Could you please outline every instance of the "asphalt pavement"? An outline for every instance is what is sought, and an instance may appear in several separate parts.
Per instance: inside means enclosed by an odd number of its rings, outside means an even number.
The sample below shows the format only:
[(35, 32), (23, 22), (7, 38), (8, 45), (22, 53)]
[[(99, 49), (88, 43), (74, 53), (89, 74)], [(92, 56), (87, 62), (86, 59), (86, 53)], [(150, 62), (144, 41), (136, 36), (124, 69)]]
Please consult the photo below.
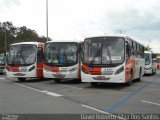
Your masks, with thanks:
[(76, 80), (67, 81), (63, 81), (60, 83), (55, 83), (54, 80), (40, 79), (29, 79), (25, 82), (21, 82), (16, 79), (12, 78), (8, 78), (4, 75), (0, 75), (0, 113), (3, 114), (7, 113), (20, 114), (119, 114), (123, 113), (130, 114), (160, 114), (160, 71), (157, 71), (157, 74), (152, 76), (148, 75), (142, 77), (142, 82), (134, 81), (132, 86), (126, 86), (122, 84), (101, 84), (93, 88), (89, 83), (81, 83)]

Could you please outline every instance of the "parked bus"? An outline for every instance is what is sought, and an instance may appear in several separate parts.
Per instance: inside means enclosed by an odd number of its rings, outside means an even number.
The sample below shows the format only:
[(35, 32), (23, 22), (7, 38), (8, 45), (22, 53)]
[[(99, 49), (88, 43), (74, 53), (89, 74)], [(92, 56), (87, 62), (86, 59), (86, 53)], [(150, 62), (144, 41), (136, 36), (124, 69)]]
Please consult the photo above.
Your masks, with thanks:
[(150, 75), (156, 74), (157, 65), (157, 61), (156, 54), (152, 53), (154, 52), (149, 51), (145, 51), (145, 74), (152, 74)]
[(0, 54), (0, 74), (5, 74), (6, 72), (6, 58), (4, 53), (2, 54)]
[(28, 78), (42, 78), (43, 76), (43, 55), (44, 43), (36, 42), (19, 42), (21, 43), (17, 43), (10, 45), (9, 50), (7, 55), (7, 59), (6, 72), (7, 77), (17, 78), (21, 81), (23, 81), (27, 79)]
[(125, 36), (102, 36), (98, 37), (94, 37), (86, 38), (84, 41), (84, 46), (82, 56), (82, 65), (81, 70), (82, 82), (89, 82), (94, 86), (98, 84), (99, 83), (125, 83), (126, 85), (130, 85), (132, 84), (132, 80), (138, 79), (140, 82), (141, 78), (141, 77), (144, 73), (145, 62), (144, 57), (144, 46), (129, 37)]
[(160, 67), (160, 56), (158, 56), (157, 59), (157, 68), (159, 71)]
[(43, 70), (45, 79), (46, 78), (54, 78), (55, 82), (59, 82), (63, 79), (80, 79), (80, 49), (82, 44), (78, 42), (72, 41), (66, 41), (68, 42), (62, 41), (50, 41), (46, 43), (45, 47), (44, 56), (45, 54), (44, 61), (44, 68)]

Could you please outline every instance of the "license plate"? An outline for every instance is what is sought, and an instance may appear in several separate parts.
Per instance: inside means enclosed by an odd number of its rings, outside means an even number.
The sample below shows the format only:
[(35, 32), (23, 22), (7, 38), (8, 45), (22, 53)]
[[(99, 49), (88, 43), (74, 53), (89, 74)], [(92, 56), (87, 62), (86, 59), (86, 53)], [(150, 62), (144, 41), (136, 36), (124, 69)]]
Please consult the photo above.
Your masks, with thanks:
[(97, 76), (97, 79), (104, 80), (105, 78), (105, 76)]
[(62, 74), (58, 72), (58, 73), (55, 74), (57, 75), (62, 75)]

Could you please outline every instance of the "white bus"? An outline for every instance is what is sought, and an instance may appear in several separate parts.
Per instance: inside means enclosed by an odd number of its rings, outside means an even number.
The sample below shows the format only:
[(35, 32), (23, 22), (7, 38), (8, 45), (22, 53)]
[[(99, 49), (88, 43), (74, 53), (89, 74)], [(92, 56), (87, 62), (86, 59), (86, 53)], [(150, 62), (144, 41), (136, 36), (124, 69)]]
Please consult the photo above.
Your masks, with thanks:
[(82, 58), (81, 75), (82, 82), (90, 82), (93, 86), (98, 84), (96, 83), (126, 83), (127, 85), (131, 85), (132, 81), (132, 80), (136, 79), (141, 80), (141, 77), (144, 73), (145, 62), (144, 57), (144, 46), (141, 44), (130, 38), (126, 36), (117, 36), (113, 35), (115, 36), (106, 36), (94, 37), (86, 38), (84, 41), (84, 46), (82, 54)]
[(43, 70), (45, 79), (46, 78), (54, 78), (55, 82), (59, 82), (63, 79), (79, 79), (80, 81), (80, 52), (81, 46), (82, 44), (78, 42), (74, 41), (50, 41), (45, 44), (44, 59), (44, 68)]
[(16, 78), (17, 78), (21, 81), (23, 81), (27, 79), (28, 78), (42, 78), (43, 76), (43, 55), (44, 43), (36, 42), (19, 42), (21, 43), (17, 43), (10, 45), (9, 50), (7, 55), (7, 59), (6, 72), (7, 77)]
[(157, 66), (157, 61), (156, 54), (152, 53), (154, 52), (149, 51), (145, 51), (145, 74), (152, 74), (150, 75), (156, 74)]

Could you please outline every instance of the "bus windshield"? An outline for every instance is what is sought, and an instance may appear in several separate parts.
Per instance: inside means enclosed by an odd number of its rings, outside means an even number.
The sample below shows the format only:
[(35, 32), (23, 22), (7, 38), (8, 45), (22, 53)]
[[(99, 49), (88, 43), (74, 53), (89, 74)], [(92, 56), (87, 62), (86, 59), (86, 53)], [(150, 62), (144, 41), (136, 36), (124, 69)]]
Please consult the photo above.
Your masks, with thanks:
[(145, 53), (145, 65), (149, 65), (151, 61), (151, 55), (149, 53)]
[(10, 47), (8, 54), (7, 60), (7, 64), (11, 65), (12, 67), (12, 65), (17, 66), (22, 66), (20, 65), (25, 66), (30, 65), (35, 63), (36, 61), (36, 54), (37, 52), (36, 45), (31, 45), (27, 44), (23, 45), (25, 44), (21, 45), (14, 45)]
[(0, 63), (1, 65), (5, 65), (6, 63), (6, 59), (5, 58), (7, 57), (3, 56), (0, 56)]
[(61, 66), (73, 65), (77, 63), (78, 61), (78, 53), (77, 55), (78, 47), (78, 43), (72, 42), (56, 42), (52, 43), (47, 43), (45, 49), (45, 63), (47, 64)]
[(2, 63), (3, 57), (4, 56), (0, 56), (0, 65)]
[(124, 62), (125, 46), (124, 38), (118, 37), (97, 37), (95, 38), (89, 38), (85, 39), (84, 44), (83, 58), (82, 62), (85, 64), (90, 65), (100, 65), (105, 66), (103, 65), (110, 66), (115, 66)]

